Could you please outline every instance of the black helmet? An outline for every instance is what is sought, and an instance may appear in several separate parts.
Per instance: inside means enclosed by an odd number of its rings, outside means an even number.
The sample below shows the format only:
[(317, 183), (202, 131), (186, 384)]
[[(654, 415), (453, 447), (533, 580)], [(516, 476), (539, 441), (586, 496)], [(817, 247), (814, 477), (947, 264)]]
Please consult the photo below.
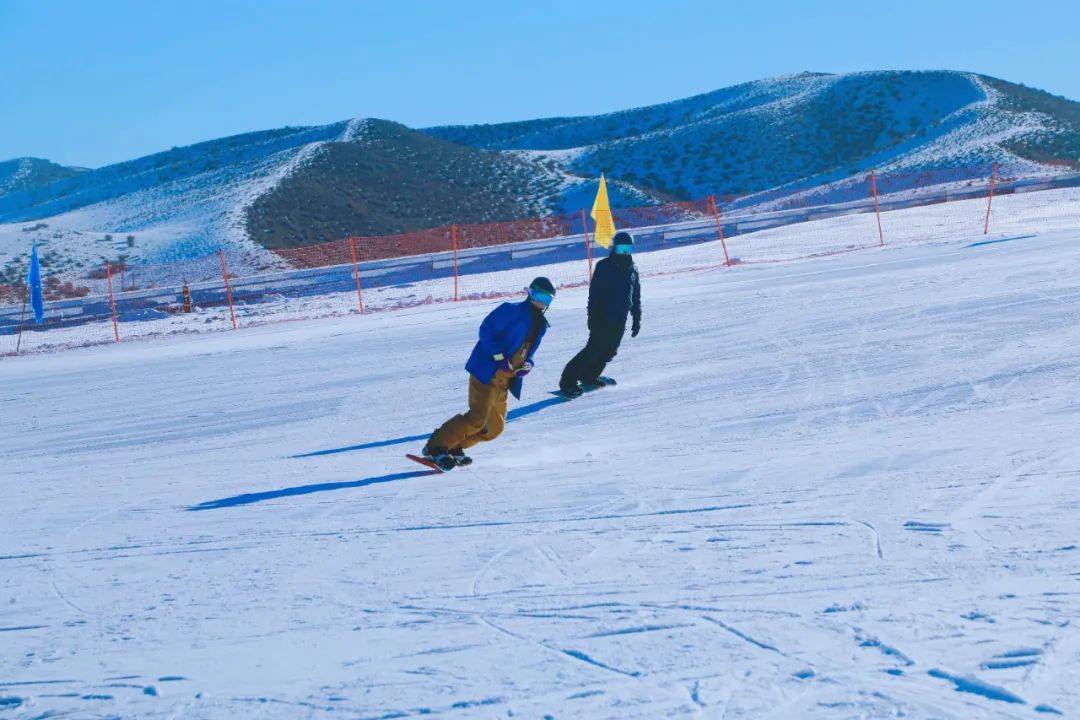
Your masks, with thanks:
[(552, 296), (556, 295), (556, 289), (553, 283), (546, 277), (541, 276), (534, 279), (530, 284), (528, 290), (537, 290), (548, 294)]
[(613, 246), (622, 245), (634, 245), (634, 239), (631, 233), (624, 231), (619, 231), (613, 236), (612, 243)]

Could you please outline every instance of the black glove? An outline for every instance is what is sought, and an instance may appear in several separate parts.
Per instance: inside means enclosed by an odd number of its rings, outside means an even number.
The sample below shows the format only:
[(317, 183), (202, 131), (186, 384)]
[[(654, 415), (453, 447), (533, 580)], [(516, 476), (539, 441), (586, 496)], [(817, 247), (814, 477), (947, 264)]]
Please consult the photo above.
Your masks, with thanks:
[(631, 337), (637, 337), (640, 331), (641, 327), (640, 320), (635, 319), (632, 324)]

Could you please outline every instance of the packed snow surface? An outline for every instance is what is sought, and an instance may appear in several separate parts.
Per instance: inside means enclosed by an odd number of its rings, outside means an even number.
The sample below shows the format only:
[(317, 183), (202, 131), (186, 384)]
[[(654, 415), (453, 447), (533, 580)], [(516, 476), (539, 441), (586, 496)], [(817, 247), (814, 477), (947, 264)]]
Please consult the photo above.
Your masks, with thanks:
[(489, 302), (462, 303), (0, 360), (4, 431), (0, 438), (0, 714), (4, 717), (238, 718), (550, 717), (555, 718), (1032, 718), (1080, 712), (1080, 552), (1076, 529), (1080, 510), (1080, 234), (1067, 231), (973, 245), (969, 242), (874, 250), (822, 259), (645, 279), (645, 327), (610, 366), (620, 385), (567, 403), (549, 396), (563, 364), (584, 341), (584, 289), (561, 291), (549, 315), (553, 323), (503, 437), (475, 449), (472, 468), (434, 476), (406, 460), (433, 427), (465, 406), (465, 361)]

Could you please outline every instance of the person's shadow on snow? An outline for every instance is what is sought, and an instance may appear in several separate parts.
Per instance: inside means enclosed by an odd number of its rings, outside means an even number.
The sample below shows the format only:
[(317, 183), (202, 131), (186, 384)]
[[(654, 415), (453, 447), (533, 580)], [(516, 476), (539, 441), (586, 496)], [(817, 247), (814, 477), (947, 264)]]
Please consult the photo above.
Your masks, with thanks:
[[(241, 506), (280, 498), (304, 495), (320, 492), (357, 488), (371, 485), (415, 478), (433, 474), (435, 471), (420, 470), (386, 475), (345, 482), (313, 484), (264, 492), (249, 493), (208, 501), (186, 508), (189, 511), (200, 511)], [(321, 450), (290, 456), (293, 459), (308, 458), (383, 447), (426, 440), (429, 435), (423, 434), (396, 438)], [(507, 416), (507, 423), (532, 414), (567, 400), (559, 397), (553, 397), (522, 406), (510, 411)]]
[[(292, 459), (299, 459), (372, 449), (407, 443), (425, 441), (431, 434), (413, 435), (334, 448), (320, 450), (289, 456)], [(507, 415), (507, 422), (509, 423), (521, 418), (541, 411), (554, 405), (566, 402), (565, 398), (557, 397), (553, 397), (539, 401), (513, 409)]]
[(398, 473), (346, 482), (313, 484), (257, 493), (248, 493), (204, 502), (187, 508), (188, 511), (198, 511), (227, 508), (251, 504), (274, 499), (336, 490), (356, 488), (377, 484), (409, 479), (436, 474), (435, 471), (427, 470), (414, 471)]

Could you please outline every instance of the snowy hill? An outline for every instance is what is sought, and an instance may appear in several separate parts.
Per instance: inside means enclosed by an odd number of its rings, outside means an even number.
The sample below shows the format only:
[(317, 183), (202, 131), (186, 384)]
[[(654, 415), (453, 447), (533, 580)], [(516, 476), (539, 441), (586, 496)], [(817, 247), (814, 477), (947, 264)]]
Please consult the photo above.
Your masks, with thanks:
[(1005, 148), (1026, 159), (1055, 164), (1062, 164), (1073, 169), (1080, 169), (1080, 103), (1036, 89), (994, 78), (984, 77), (981, 79), (998, 93), (998, 105), (1007, 112), (1034, 115), (1045, 128), (1043, 132), (1019, 135), (1005, 141)]
[(23, 159), (0, 165), (0, 282), (22, 275), (32, 242), (41, 244), (47, 273), (63, 273), (113, 260), (156, 263), (199, 257), (224, 247), (239, 270), (267, 269), (280, 262), (264, 248), (305, 244), (348, 235), (414, 230), (444, 223), (511, 219), (588, 207), (601, 169), (612, 177), (612, 201), (617, 206), (636, 206), (661, 200), (782, 188), (789, 193), (869, 170), (913, 170), (1000, 160), (1016, 172), (1057, 172), (1080, 156), (1079, 104), (1005, 82), (959, 72), (880, 72), (844, 75), (804, 74), (750, 83), (678, 101), (594, 117), (549, 119), (487, 126), (431, 128), (422, 133), (385, 121), (355, 119), (321, 126), (264, 131), (209, 141), (86, 172)]
[(477, 149), (447, 142), (388, 121), (367, 120), (359, 124), (348, 142), (328, 142), (310, 155), (301, 172), (293, 173), (260, 197), (247, 209), (247, 226), (250, 236), (266, 247), (292, 247), (357, 235), (382, 235), (453, 223), (483, 222), (547, 214), (545, 199), (562, 191), (566, 175), (550, 164), (516, 154)]
[(41, 158), (24, 157), (11, 160), (0, 163), (0, 197), (12, 193), (48, 185), (57, 181), (76, 176), (87, 171), (83, 168), (65, 167)]
[(952, 242), (646, 279), (643, 332), (625, 342), (612, 368), (620, 385), (566, 404), (550, 396), (563, 364), (584, 342), (585, 290), (561, 290), (549, 314), (552, 324), (502, 438), (473, 450), (469, 469), (433, 477), (405, 460), (438, 422), (465, 408), (465, 359), (491, 302), (464, 302), (0, 360), (0, 386), (11, 389), (3, 419), (23, 432), (0, 433), (4, 502), (0, 508), (0, 712), (15, 718), (493, 718), (938, 719), (1076, 717), (1080, 647), (1076, 530), (1080, 514), (1077, 379), (1080, 375), (1080, 239), (1074, 230), (979, 244)]
[(590, 176), (603, 171), (627, 181), (684, 198), (756, 192), (783, 185), (814, 186), (877, 168), (880, 172), (974, 165), (997, 161), (1023, 168), (1054, 155), (1080, 165), (1080, 124), (1073, 120), (1080, 104), (1044, 94), (1053, 101), (1037, 103), (1021, 97), (1021, 87), (969, 73), (940, 71), (932, 72), (874, 72), (837, 75), (809, 73), (749, 83), (669, 103), (592, 117), (560, 118), (493, 125), (430, 128), (427, 133), (477, 147), (526, 150), (558, 159), (569, 172)]
[(200, 256), (226, 245), (241, 264), (250, 267), (266, 263), (264, 251), (248, 239), (245, 224), (245, 210), (257, 198), (301, 166), (325, 142), (348, 139), (355, 128), (355, 121), (312, 128), (289, 128), (232, 137), (173, 150), (87, 172), (47, 185), (0, 196), (0, 232), (0, 264), (23, 265), (32, 240), (42, 245), (50, 272), (72, 270), (116, 258), (150, 262), (164, 262)]
[[(263, 248), (303, 245), (353, 234), (376, 234), (421, 228), (444, 222), (485, 221), (547, 214), (553, 198), (582, 187), (583, 198), (594, 181), (568, 175), (552, 163), (514, 153), (501, 153), (455, 145), (386, 121), (358, 119), (319, 127), (293, 128), (242, 135), (186, 147), (68, 177), (43, 185), (0, 192), (0, 282), (23, 275), (32, 242), (40, 244), (46, 273), (62, 273), (99, 265), (104, 259), (158, 264), (204, 256), (224, 246), (238, 269), (251, 271), (275, 267), (281, 261)], [(663, 198), (615, 183), (613, 200), (637, 206)]]

